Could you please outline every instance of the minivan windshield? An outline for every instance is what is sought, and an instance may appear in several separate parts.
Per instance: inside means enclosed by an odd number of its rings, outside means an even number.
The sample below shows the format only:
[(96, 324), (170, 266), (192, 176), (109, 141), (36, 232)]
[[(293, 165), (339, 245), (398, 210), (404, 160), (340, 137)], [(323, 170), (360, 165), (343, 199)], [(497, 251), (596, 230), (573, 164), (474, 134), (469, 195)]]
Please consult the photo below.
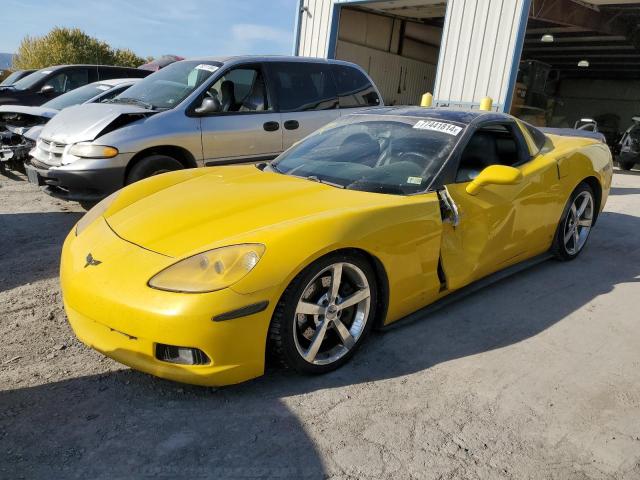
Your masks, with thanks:
[(270, 168), (280, 173), (296, 176), (342, 188), (380, 193), (404, 195), (421, 192), (427, 189), (453, 150), (465, 127), (461, 124), (411, 117), (393, 117), (386, 115), (360, 115), (350, 116), (328, 125), (284, 153), (271, 164)]
[(40, 81), (53, 71), (49, 68), (45, 68), (37, 71), (21, 79), (12, 85), (11, 85), (14, 89), (19, 90), (26, 90), (30, 88)]
[(94, 97), (111, 89), (113, 87), (107, 84), (93, 83), (70, 91), (55, 98), (43, 104), (43, 107), (59, 110), (75, 105), (83, 103)]
[(215, 62), (189, 61), (180, 61), (169, 65), (145, 78), (110, 101), (112, 103), (129, 103), (142, 106), (151, 109), (171, 109), (180, 103), (215, 72), (222, 64)]

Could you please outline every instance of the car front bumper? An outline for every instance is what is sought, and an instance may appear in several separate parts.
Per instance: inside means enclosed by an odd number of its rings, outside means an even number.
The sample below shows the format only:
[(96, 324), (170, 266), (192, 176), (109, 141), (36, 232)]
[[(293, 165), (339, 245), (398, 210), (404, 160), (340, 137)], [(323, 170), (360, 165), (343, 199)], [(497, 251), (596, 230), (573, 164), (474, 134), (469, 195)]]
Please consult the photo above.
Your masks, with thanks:
[(81, 160), (64, 166), (51, 166), (35, 158), (31, 158), (24, 163), (25, 170), (31, 183), (44, 187), (45, 192), (57, 198), (76, 201), (98, 201), (124, 186), (126, 163), (122, 161), (112, 162), (89, 160)]
[[(279, 293), (273, 288), (249, 294), (240, 294), (229, 288), (211, 293), (193, 294), (167, 292), (149, 288), (147, 282), (151, 276), (177, 260), (146, 250), (119, 238), (102, 218), (92, 223), (79, 237), (72, 231), (65, 241), (62, 254), (60, 275), (65, 309), (72, 328), (82, 342), (119, 362), (141, 371), (160, 377), (180, 382), (210, 386), (219, 386), (237, 383), (263, 375), (268, 327)], [(204, 365), (189, 365), (170, 363), (156, 358), (156, 344), (200, 349), (211, 361)], [(219, 322), (213, 319), (220, 315), (262, 302), (268, 304), (263, 311)], [(102, 263), (87, 266), (86, 257), (89, 253)]]

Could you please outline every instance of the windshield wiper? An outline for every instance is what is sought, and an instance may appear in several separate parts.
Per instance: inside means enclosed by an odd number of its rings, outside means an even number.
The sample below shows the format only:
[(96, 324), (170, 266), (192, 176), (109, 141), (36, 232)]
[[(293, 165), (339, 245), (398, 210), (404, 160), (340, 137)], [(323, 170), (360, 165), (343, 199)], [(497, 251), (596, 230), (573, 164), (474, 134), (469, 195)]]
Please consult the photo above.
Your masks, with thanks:
[(285, 172), (280, 169), (279, 168), (276, 163), (267, 163), (267, 166), (276, 172), (281, 174), (285, 174)]
[(153, 104), (135, 98), (129, 97), (116, 97), (104, 103), (113, 103), (134, 104), (139, 105), (147, 109), (153, 110), (155, 108)]
[(315, 182), (343, 189), (347, 188), (346, 187), (346, 186), (321, 179), (314, 175), (310, 175), (312, 176), (302, 176), (299, 178), (304, 178)]

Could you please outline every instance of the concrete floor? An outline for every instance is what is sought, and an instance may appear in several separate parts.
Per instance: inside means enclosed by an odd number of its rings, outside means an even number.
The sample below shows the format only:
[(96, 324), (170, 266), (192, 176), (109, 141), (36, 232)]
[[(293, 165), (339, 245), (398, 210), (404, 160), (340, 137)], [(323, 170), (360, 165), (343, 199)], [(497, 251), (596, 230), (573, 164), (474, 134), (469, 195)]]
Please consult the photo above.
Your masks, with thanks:
[(320, 377), (304, 377), (278, 370), (243, 385), (216, 390), (183, 386), (134, 372), (82, 346), (74, 338), (65, 321), (56, 278), (61, 241), (80, 215), (78, 206), (51, 199), (18, 177), (0, 177), (0, 347), (0, 478), (336, 478), (390, 478), (640, 479), (640, 172), (615, 172), (613, 193), (581, 258), (565, 265), (551, 260), (485, 289), (415, 323), (371, 337), (352, 362), (334, 373)]

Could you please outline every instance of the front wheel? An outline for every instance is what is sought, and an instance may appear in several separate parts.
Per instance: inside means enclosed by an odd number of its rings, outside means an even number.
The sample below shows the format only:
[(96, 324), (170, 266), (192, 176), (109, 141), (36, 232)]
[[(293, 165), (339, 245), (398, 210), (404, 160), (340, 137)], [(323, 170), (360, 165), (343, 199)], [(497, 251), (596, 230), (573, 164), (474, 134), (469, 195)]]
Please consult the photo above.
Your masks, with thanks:
[(127, 185), (149, 177), (172, 171), (178, 170), (184, 168), (182, 164), (177, 160), (171, 157), (164, 155), (150, 155), (140, 160), (131, 167), (126, 179), (126, 183)]
[(316, 261), (296, 277), (285, 291), (275, 310), (269, 333), (271, 351), (285, 366), (304, 373), (323, 373), (336, 369), (347, 361), (355, 352), (371, 329), (377, 304), (376, 281), (374, 271), (368, 260), (360, 254), (333, 254)]
[(563, 261), (572, 260), (578, 256), (586, 244), (596, 215), (596, 210), (593, 190), (587, 183), (581, 183), (573, 192), (566, 206), (562, 217), (557, 229), (552, 249), (552, 252), (556, 258)]

